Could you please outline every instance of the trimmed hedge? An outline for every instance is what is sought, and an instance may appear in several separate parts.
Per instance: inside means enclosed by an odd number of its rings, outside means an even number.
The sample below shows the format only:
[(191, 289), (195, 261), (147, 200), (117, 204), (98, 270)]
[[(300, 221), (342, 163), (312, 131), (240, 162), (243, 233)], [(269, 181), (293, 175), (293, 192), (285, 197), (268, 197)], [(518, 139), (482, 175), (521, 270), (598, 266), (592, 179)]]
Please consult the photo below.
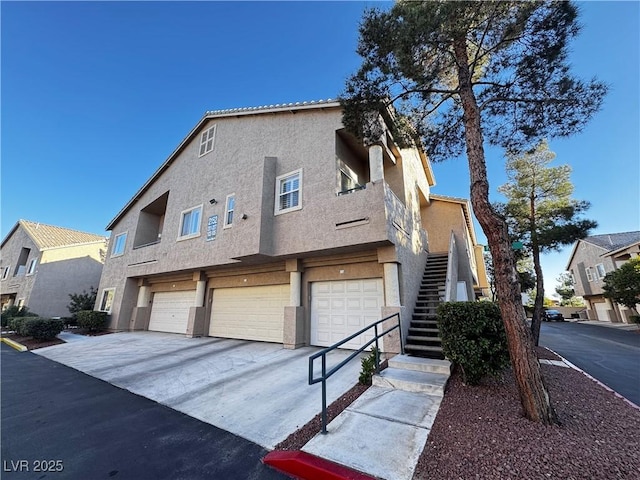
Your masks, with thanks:
[(29, 320), (40, 319), (36, 316), (31, 317), (14, 317), (10, 319), (9, 318), (8, 327), (19, 335), (24, 336), (29, 336), (26, 329), (26, 322)]
[(26, 319), (22, 324), (23, 335), (32, 337), (37, 340), (49, 340), (55, 338), (64, 328), (64, 323), (61, 319), (33, 318), (25, 317)]
[(438, 324), (442, 340), (443, 352), (447, 358), (461, 367), (464, 382), (471, 385), (477, 385), (484, 376), (489, 375), (495, 376), (507, 367), (510, 363), (506, 335), (498, 306), (491, 302), (450, 302), (440, 304), (437, 311)]
[(90, 331), (100, 331), (105, 329), (107, 325), (107, 313), (98, 311), (84, 310), (76, 313), (77, 323), (80, 328), (84, 328)]
[(26, 317), (28, 316), (33, 317), (37, 317), (37, 314), (29, 311), (28, 307), (20, 307), (13, 305), (3, 311), (0, 316), (0, 326), (3, 328), (9, 327), (9, 320), (16, 317)]

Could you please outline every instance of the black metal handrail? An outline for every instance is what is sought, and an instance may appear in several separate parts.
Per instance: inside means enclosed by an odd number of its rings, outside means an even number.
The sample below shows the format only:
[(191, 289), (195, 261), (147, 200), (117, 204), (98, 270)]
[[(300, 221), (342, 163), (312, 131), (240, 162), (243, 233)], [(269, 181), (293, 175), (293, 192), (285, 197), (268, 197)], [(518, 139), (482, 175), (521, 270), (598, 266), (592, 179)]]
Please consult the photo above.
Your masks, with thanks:
[[(321, 382), (322, 382), (322, 434), (327, 434), (327, 428), (326, 381), (336, 372), (368, 347), (375, 342), (376, 354), (375, 362), (376, 372), (379, 372), (379, 352), (380, 352), (378, 339), (391, 332), (397, 328), (399, 330), (400, 348), (402, 354), (404, 354), (404, 349), (402, 339), (400, 316), (398, 312), (375, 322), (340, 341), (314, 354), (309, 357), (309, 386)], [(374, 337), (352, 353), (351, 355), (328, 371), (326, 364), (326, 354), (338, 348), (342, 345), (372, 328), (374, 329)], [(397, 316), (397, 323), (392, 327), (380, 333), (378, 331), (378, 325)], [(322, 372), (322, 376), (315, 378), (313, 374), (314, 361), (322, 356), (321, 364)]]

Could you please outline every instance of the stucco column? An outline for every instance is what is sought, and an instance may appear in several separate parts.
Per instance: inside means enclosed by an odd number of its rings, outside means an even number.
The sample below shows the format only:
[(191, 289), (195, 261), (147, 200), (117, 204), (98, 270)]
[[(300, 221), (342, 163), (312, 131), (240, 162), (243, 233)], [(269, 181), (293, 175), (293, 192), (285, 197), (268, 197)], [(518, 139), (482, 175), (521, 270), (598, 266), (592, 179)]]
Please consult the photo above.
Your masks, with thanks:
[(369, 158), (370, 180), (372, 182), (376, 182), (384, 179), (383, 158), (383, 148), (379, 145), (374, 145), (369, 148)]
[(140, 286), (139, 288), (137, 302), (136, 306), (139, 308), (148, 307), (151, 300), (151, 286)]
[(398, 264), (394, 262), (388, 262), (383, 264), (384, 272), (385, 307), (401, 307), (400, 296), (400, 292), (398, 272)]
[(198, 280), (196, 284), (196, 288), (195, 305), (193, 306), (199, 307), (203, 307), (204, 305), (206, 286), (206, 280)]
[(290, 274), (290, 306), (298, 307), (301, 306), (301, 290), (302, 272), (298, 271), (291, 271)]

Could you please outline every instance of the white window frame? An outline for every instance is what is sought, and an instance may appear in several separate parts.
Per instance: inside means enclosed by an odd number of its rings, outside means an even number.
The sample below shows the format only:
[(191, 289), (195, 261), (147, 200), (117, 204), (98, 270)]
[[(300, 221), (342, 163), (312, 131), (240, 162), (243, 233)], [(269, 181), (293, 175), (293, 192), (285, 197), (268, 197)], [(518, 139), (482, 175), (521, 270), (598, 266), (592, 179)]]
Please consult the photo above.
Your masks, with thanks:
[(17, 308), (21, 308), (24, 307), (25, 302), (25, 298), (18, 298), (16, 304)]
[(102, 294), (100, 298), (99, 311), (105, 312), (110, 314), (112, 309), (113, 303), (115, 296), (115, 288), (106, 288), (102, 290)]
[(37, 259), (31, 259), (29, 263), (27, 268), (26, 275), (32, 275), (35, 273), (35, 269), (37, 264)]
[(113, 245), (112, 246), (111, 257), (116, 257), (124, 255), (125, 249), (126, 248), (127, 234), (129, 232), (124, 232), (119, 234), (114, 237)]
[(594, 280), (593, 271), (592, 267), (586, 267), (585, 271), (586, 275), (588, 281), (591, 282)]
[(596, 269), (597, 277), (598, 279), (602, 279), (605, 277), (606, 273), (603, 263), (599, 263), (601, 264), (597, 264), (595, 268)]
[(212, 151), (214, 146), (215, 141), (216, 125), (214, 125), (205, 130), (201, 135), (200, 140), (199, 153), (199, 157), (201, 157)]
[(10, 269), (10, 267), (8, 266), (4, 267), (3, 267), (1, 279), (3, 280), (7, 278), (8, 278)]
[[(180, 217), (179, 234), (178, 241), (199, 237), (201, 234), (201, 228), (203, 208), (203, 204), (200, 204), (189, 209), (182, 211)], [(190, 227), (189, 233), (183, 234), (184, 223), (187, 216), (192, 213), (198, 211), (197, 223), (193, 224), (191, 217), (189, 217)]]
[[(223, 228), (229, 228), (232, 226), (235, 209), (235, 193), (227, 195), (225, 205), (225, 212)], [(231, 214), (231, 218), (229, 218), (229, 214)]]
[[(274, 215), (277, 215), (302, 209), (303, 179), (303, 175), (302, 168), (294, 171), (281, 175), (276, 178), (275, 195), (275, 204)], [(280, 201), (282, 196), (291, 194), (294, 192), (298, 192), (298, 203), (294, 206), (286, 208), (280, 208)], [(288, 179), (295, 176), (298, 176), (298, 188), (296, 189), (285, 192), (281, 192), (282, 186)]]

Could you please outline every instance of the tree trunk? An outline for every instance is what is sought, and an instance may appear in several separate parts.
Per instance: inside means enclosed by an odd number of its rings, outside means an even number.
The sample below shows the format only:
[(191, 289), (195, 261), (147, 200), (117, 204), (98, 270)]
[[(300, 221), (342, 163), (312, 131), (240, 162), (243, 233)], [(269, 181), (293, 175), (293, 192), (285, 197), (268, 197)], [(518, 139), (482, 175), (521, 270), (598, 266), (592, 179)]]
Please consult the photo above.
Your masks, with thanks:
[(466, 38), (462, 35), (454, 41), (453, 47), (458, 66), (458, 76), (460, 96), (464, 113), (463, 119), (465, 130), (465, 137), (471, 184), (471, 202), (476, 216), (487, 238), (493, 260), (497, 297), (507, 337), (510, 356), (525, 416), (530, 420), (548, 424), (558, 423), (541, 374), (541, 370), (534, 348), (531, 335), (526, 325), (517, 274), (506, 222), (502, 217), (495, 212), (489, 201), (489, 190), (483, 144), (480, 114), (472, 87), (467, 55)]
[(532, 254), (536, 279), (536, 294), (534, 302), (534, 307), (531, 326), (531, 330), (533, 338), (534, 345), (538, 347), (542, 316), (544, 308), (544, 282), (542, 270), (540, 262), (540, 249), (537, 243), (537, 239), (532, 242)]

